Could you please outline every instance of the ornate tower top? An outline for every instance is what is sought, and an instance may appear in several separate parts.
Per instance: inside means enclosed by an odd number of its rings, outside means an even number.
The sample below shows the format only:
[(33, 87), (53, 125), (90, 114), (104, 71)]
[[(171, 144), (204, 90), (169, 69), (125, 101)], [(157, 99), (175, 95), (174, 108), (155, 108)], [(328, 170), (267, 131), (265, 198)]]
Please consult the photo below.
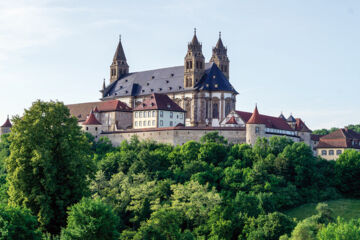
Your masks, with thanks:
[(219, 37), (217, 42), (215, 46), (212, 50), (212, 56), (210, 60), (210, 62), (214, 62), (228, 79), (229, 79), (229, 60), (227, 54), (227, 49), (224, 45), (221, 38), (221, 32), (219, 32)]
[(188, 49), (186, 55), (184, 59), (184, 88), (192, 88), (196, 85), (203, 75), (204, 74), (205, 64), (205, 59), (202, 53), (202, 46), (200, 42), (198, 40), (196, 33), (196, 28), (194, 28), (194, 34), (191, 42), (188, 43)]
[(114, 82), (115, 81), (120, 78), (120, 76), (124, 75), (129, 73), (129, 68), (122, 44), (121, 39), (121, 34), (119, 37), (119, 42), (113, 58), (113, 61), (110, 67), (110, 83)]
[(119, 41), (115, 54), (114, 53), (113, 61), (122, 61), (120, 60), (126, 61), (126, 57), (124, 52), (121, 40), (121, 35), (119, 35)]

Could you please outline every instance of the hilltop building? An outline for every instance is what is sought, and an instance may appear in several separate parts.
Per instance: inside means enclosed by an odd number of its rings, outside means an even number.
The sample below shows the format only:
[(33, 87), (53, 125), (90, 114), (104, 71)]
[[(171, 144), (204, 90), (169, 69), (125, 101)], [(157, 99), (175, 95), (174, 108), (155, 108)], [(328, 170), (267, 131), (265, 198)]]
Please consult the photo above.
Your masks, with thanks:
[(12, 125), (10, 121), (9, 116), (7, 116), (7, 118), (5, 122), (0, 128), (0, 135), (6, 134), (11, 132), (11, 129)]
[(336, 160), (339, 156), (341, 154), (347, 149), (354, 149), (360, 152), (360, 134), (347, 128), (342, 128), (344, 129), (339, 129), (327, 135), (321, 137), (317, 146), (317, 155), (325, 159), (330, 160)]
[(255, 144), (257, 137), (286, 136), (297, 142), (302, 141), (310, 145), (314, 143), (311, 136), (311, 131), (301, 119), (296, 119), (292, 115), (286, 119), (282, 114), (278, 117), (261, 115), (256, 107), (253, 113), (235, 110), (236, 97), (239, 93), (235, 90), (230, 81), (230, 61), (227, 54), (227, 49), (224, 45), (220, 33), (216, 44), (212, 49), (212, 56), (207, 63), (203, 53), (202, 45), (199, 41), (195, 30), (192, 39), (188, 44), (183, 61), (184, 65), (137, 72), (130, 72), (130, 65), (127, 60), (121, 39), (119, 41), (110, 66), (110, 79), (108, 83), (104, 80), (101, 92), (101, 101), (68, 105), (71, 114), (78, 118), (80, 124), (84, 130), (91, 133), (97, 137), (106, 136), (116, 145), (136, 135), (141, 139), (150, 139), (166, 143), (180, 145), (190, 140), (200, 140), (201, 136), (212, 131), (217, 131), (232, 143), (244, 143)]

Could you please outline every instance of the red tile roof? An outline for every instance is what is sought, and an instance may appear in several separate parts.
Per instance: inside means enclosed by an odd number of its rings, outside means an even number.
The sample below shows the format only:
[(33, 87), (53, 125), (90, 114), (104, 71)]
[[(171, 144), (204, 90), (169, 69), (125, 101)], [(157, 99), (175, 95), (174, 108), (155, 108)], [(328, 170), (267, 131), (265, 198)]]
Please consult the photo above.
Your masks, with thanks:
[(135, 111), (148, 110), (165, 110), (170, 111), (185, 112), (184, 110), (173, 101), (166, 95), (165, 94), (161, 94), (153, 93), (147, 98), (138, 106), (133, 110)]
[(101, 124), (96, 118), (93, 112), (91, 111), (90, 115), (89, 116), (86, 120), (86, 121), (81, 124), (85, 125), (101, 125)]
[(237, 122), (234, 116), (233, 116), (225, 123), (228, 124), (237, 124)]
[(295, 129), (296, 131), (307, 132), (311, 132), (311, 131), (301, 119), (302, 118), (296, 118), (296, 122)]
[[(288, 124), (286, 121), (280, 118), (276, 117), (259, 114), (260, 117), (262, 122), (264, 123), (267, 128), (279, 129), (280, 130), (293, 131), (293, 130)], [(253, 114), (249, 112), (240, 111), (236, 111), (236, 112), (245, 123), (249, 123), (248, 122)]]
[(132, 109), (131, 108), (127, 106), (127, 104), (118, 100), (108, 100), (110, 101), (101, 102), (97, 105), (99, 113), (100, 112), (104, 112), (121, 111), (132, 111)]
[(1, 127), (10, 128), (12, 127), (12, 125), (9, 119), (9, 116), (5, 122)]
[(327, 135), (320, 137), (319, 143), (317, 147), (318, 148), (353, 148), (360, 149), (360, 134), (353, 131), (349, 129), (345, 128), (346, 129), (339, 129)]
[(124, 103), (118, 100), (109, 100), (111, 101), (99, 102), (92, 102), (75, 104), (67, 105), (70, 111), (70, 114), (78, 119), (78, 121), (85, 121), (91, 110), (94, 109), (94, 112), (99, 112), (120, 111), (131, 111), (131, 108), (129, 107)]
[(253, 113), (247, 123), (248, 124), (263, 124), (265, 123), (261, 120), (263, 119), (261, 118), (257, 108), (257, 106), (256, 106)]

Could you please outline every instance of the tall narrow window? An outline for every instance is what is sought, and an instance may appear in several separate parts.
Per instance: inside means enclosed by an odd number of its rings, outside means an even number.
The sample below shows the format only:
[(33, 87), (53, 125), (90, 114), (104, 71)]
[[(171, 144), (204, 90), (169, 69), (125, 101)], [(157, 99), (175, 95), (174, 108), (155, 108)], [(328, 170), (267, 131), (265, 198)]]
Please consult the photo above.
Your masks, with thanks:
[(219, 118), (219, 114), (218, 103), (214, 103), (213, 106), (213, 118), (218, 119)]
[(205, 103), (205, 110), (206, 108), (205, 114), (205, 118), (208, 118), (209, 114), (209, 104), (207, 100)]
[(225, 116), (226, 116), (230, 113), (231, 107), (231, 103), (230, 102), (226, 102), (225, 109)]

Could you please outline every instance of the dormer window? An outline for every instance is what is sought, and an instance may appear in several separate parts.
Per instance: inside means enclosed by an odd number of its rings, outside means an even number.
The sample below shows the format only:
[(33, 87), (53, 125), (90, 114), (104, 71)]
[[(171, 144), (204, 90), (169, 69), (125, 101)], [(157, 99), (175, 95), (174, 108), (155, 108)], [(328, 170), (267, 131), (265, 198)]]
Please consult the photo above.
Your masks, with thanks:
[(149, 90), (152, 92), (155, 90), (153, 89)]
[(156, 76), (152, 76), (152, 79), (156, 78), (154, 77)]
[(159, 91), (162, 91), (162, 88), (159, 88)]
[(126, 82), (128, 82), (127, 78), (125, 81)]
[(142, 90), (143, 94), (145, 91), (146, 90)]
[(169, 87), (169, 90), (172, 90), (172, 87)]
[(149, 86), (149, 83), (147, 83), (147, 86)]
[(168, 79), (167, 81), (166, 79), (166, 83), (169, 83)]
[(147, 104), (143, 104), (143, 107), (147, 106), (145, 105)]
[(213, 79), (217, 78), (215, 77), (217, 76), (213, 75)]
[(127, 89), (126, 92), (125, 90), (126, 94), (128, 93)]
[(214, 87), (217, 88), (218, 88), (218, 84), (215, 84)]
[(171, 73), (171, 77), (174, 77), (174, 73)]
[(167, 108), (170, 108), (172, 106), (169, 104), (168, 103)]

